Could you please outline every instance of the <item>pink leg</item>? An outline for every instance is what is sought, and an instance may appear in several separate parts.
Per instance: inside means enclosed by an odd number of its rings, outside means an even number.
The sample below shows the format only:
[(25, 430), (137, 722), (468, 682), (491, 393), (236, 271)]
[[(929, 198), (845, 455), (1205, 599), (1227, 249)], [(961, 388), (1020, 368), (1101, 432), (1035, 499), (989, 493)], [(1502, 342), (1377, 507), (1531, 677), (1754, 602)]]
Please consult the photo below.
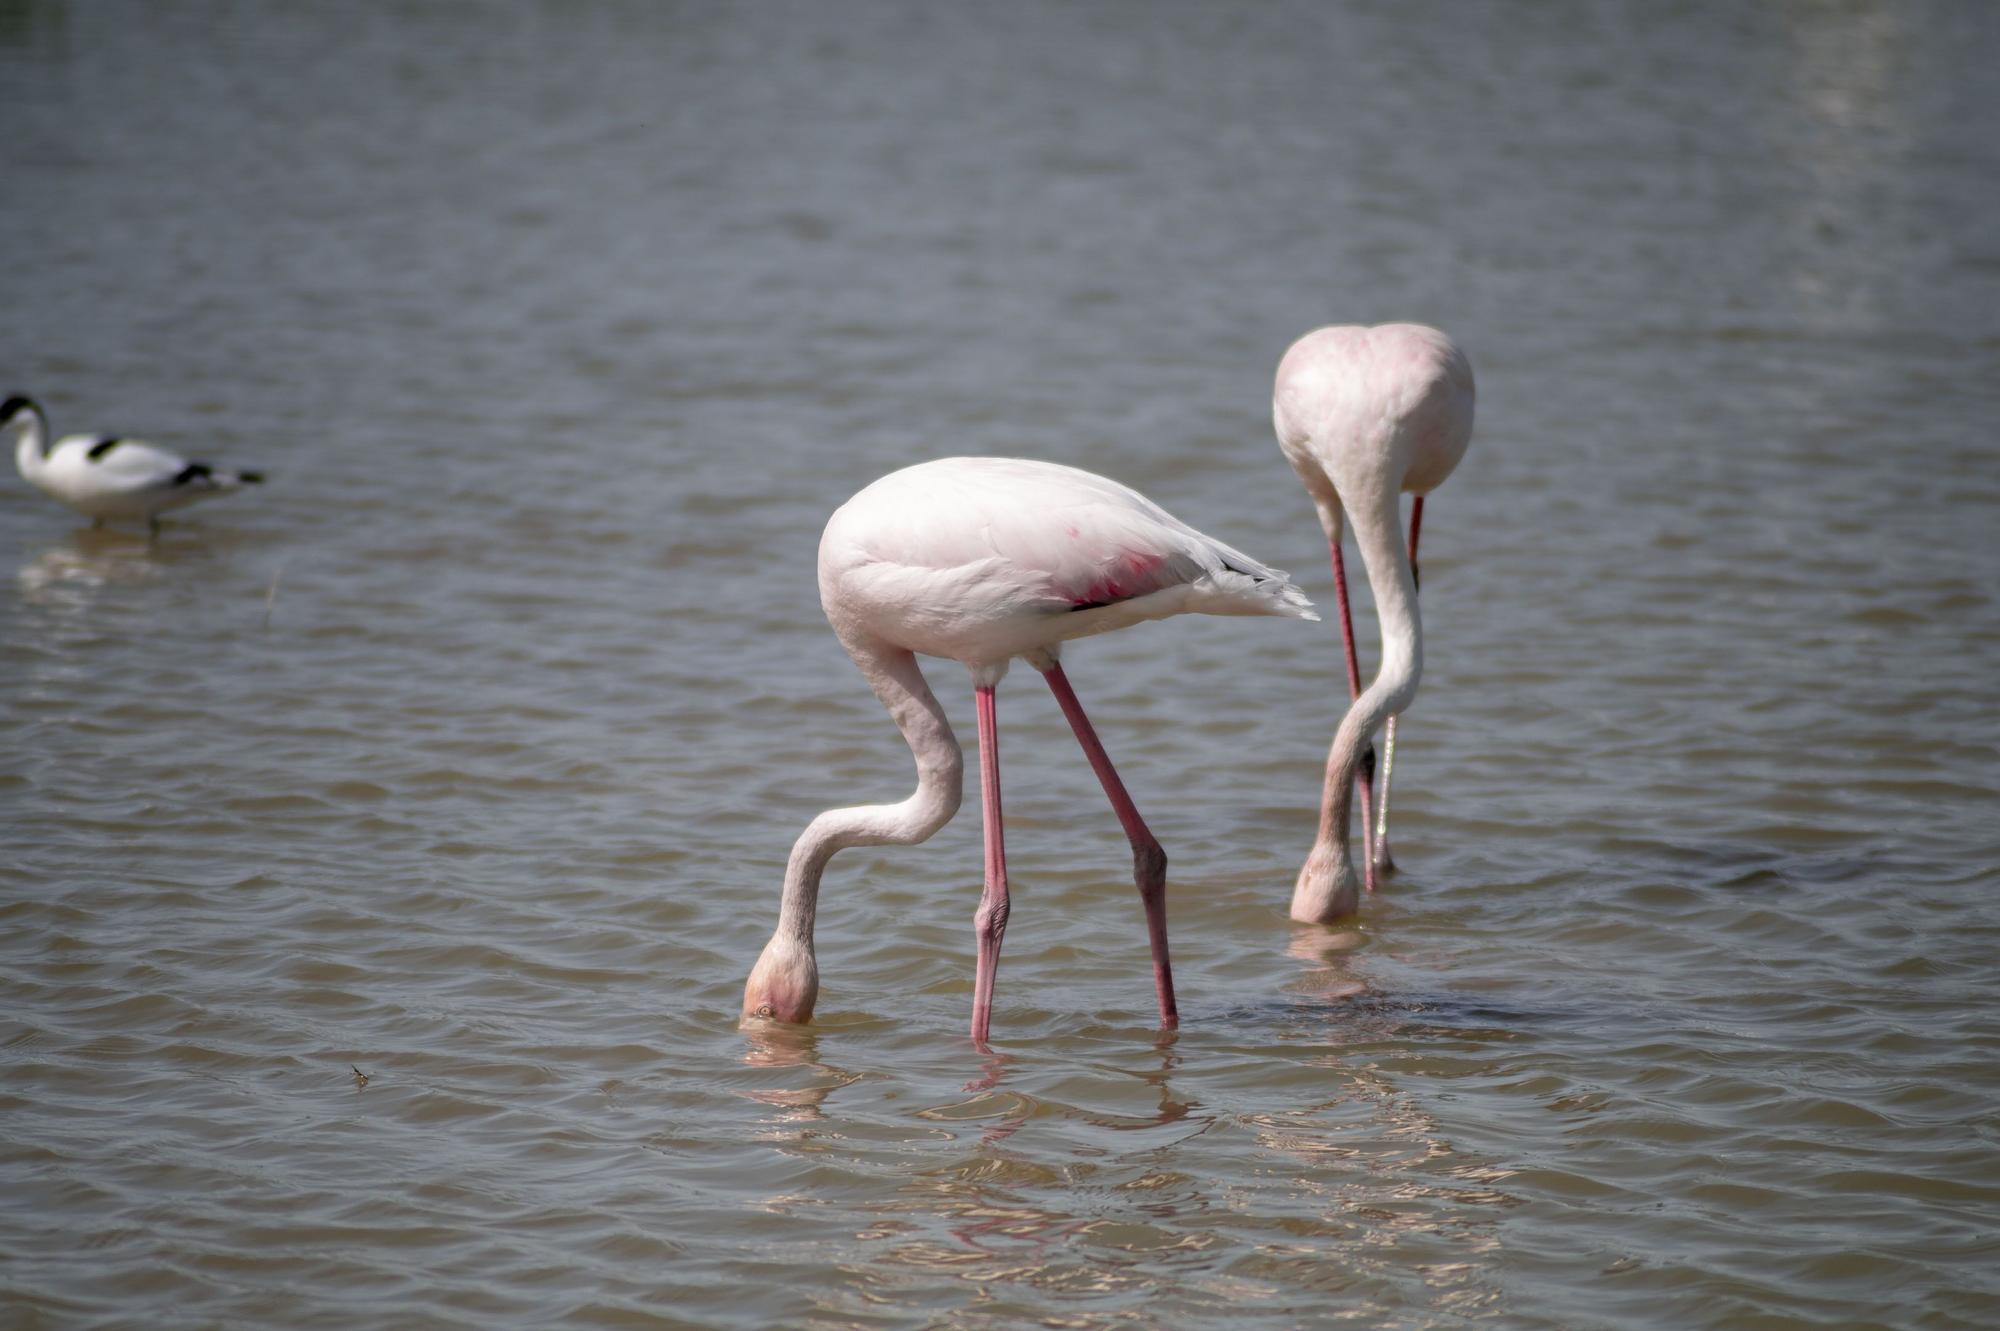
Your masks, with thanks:
[(1178, 1028), (1178, 1015), (1172, 979), (1165, 914), (1166, 855), (1140, 815), (1083, 710), (1059, 663), (1053, 665), (1043, 673), (1110, 801), (1133, 849), (1135, 881), (1146, 915), (1162, 1026), (1167, 1029)]
[[(1341, 542), (1336, 539), (1330, 541), (1330, 546), (1351, 700), (1360, 696), (1361, 685)], [(1367, 892), (1376, 891), (1376, 867), (1373, 845), (1372, 801), (1375, 754), (1372, 743), (1362, 754), (1359, 778), (1361, 810), (1362, 846)]]
[(971, 1038), (983, 1046), (989, 1038), (993, 989), (1000, 949), (1010, 909), (1003, 837), (994, 686), (976, 688), (985, 855), (984, 890), (975, 917), (977, 960)]

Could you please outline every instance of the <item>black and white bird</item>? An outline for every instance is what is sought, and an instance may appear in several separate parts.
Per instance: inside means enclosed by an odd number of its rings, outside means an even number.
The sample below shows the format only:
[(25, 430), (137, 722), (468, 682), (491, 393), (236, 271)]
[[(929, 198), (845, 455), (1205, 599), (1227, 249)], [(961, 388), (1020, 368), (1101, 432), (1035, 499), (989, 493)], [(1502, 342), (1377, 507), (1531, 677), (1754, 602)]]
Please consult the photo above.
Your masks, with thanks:
[(0, 429), (16, 434), (15, 457), (20, 474), (38, 489), (101, 525), (107, 519), (142, 519), (157, 533), (159, 514), (206, 498), (229, 493), (263, 479), (257, 472), (234, 471), (183, 458), (162, 448), (135, 439), (97, 435), (72, 435), (50, 444), (46, 414), (32, 399), (12, 395), (0, 404)]

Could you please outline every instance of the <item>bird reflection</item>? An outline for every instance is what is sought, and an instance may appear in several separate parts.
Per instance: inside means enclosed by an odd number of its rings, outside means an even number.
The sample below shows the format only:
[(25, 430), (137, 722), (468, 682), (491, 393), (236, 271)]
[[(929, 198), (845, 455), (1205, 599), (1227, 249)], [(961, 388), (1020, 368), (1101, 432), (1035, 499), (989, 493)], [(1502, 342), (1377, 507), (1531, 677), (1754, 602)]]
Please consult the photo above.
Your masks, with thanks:
[[(977, 1099), (918, 1111), (924, 1117), (960, 1120), (992, 1117), (995, 1121), (981, 1134), (983, 1143), (1000, 1142), (1013, 1134), (1042, 1107), (1069, 1114), (1095, 1126), (1117, 1131), (1147, 1130), (1186, 1120), (1201, 1106), (1195, 1101), (1176, 1097), (1170, 1076), (1183, 1060), (1176, 1050), (1178, 1031), (1161, 1030), (1153, 1046), (1160, 1059), (1157, 1070), (1130, 1072), (1156, 1089), (1159, 1109), (1150, 1116), (1120, 1115), (1042, 1102), (1022, 1091), (1003, 1091), (1002, 1086), (1019, 1059), (983, 1046), (982, 1074), (965, 1083), (963, 1089)], [(1203, 1132), (1214, 1120), (1202, 1119)]]
[(136, 584), (158, 577), (162, 567), (155, 550), (143, 537), (113, 530), (80, 529), (70, 534), (64, 544), (54, 546), (21, 567), (16, 578), (25, 602), (59, 611), (73, 612), (87, 609), (107, 586)]
[(1287, 944), (1288, 954), (1308, 967), (1285, 987), (1287, 991), (1330, 1004), (1352, 999), (1370, 992), (1369, 983), (1358, 973), (1357, 954), (1366, 944), (1366, 937), (1353, 929), (1337, 930), (1299, 928), (1294, 930)]
[(954, 1120), (990, 1118), (995, 1120), (982, 1132), (982, 1143), (1000, 1142), (1013, 1134), (1034, 1112), (1037, 1102), (1024, 1093), (1000, 1091), (1001, 1084), (1017, 1061), (1017, 1057), (993, 1049), (982, 1042), (975, 1044), (982, 1057), (981, 1074), (965, 1083), (962, 1089), (976, 1098), (972, 1100), (917, 1111), (921, 1117)]
[[(1188, 1119), (1199, 1106), (1197, 1101), (1177, 1099), (1173, 1094), (1170, 1078), (1173, 1071), (1180, 1067), (1184, 1059), (1175, 1049), (1180, 1035), (1174, 1030), (1162, 1030), (1155, 1042), (1155, 1049), (1161, 1060), (1157, 1071), (1136, 1074), (1157, 1089), (1159, 1108), (1156, 1117), (1148, 1124), (1130, 1124), (1113, 1126), (1162, 1126)], [(1215, 1121), (1212, 1116), (1202, 1120), (1202, 1132)]]
[(1055, 1244), (1089, 1228), (1092, 1221), (1041, 1208), (1028, 1206), (1002, 1207), (982, 1207), (990, 1213), (972, 1222), (951, 1227), (950, 1234), (965, 1246), (982, 1252), (1017, 1251), (1012, 1245), (1026, 1245), (1037, 1248)]
[[(1183, 1061), (1176, 1031), (1162, 1030), (1154, 1043), (1157, 1067), (1118, 1070), (1147, 1084), (1156, 1092), (1157, 1110), (1150, 1115), (1117, 1114), (1039, 1099), (1023, 1091), (1005, 1089), (1005, 1082), (1027, 1070), (1016, 1056), (986, 1051), (980, 1076), (965, 1084), (976, 1099), (919, 1111), (923, 1117), (958, 1121), (991, 1117), (980, 1138), (981, 1151), (927, 1176), (932, 1188), (931, 1201), (948, 1221), (947, 1231), (963, 1248), (986, 1254), (1009, 1253), (1010, 1260), (1062, 1244), (1101, 1225), (1103, 1219), (1033, 1204), (1021, 1192), (1035, 1187), (1037, 1166), (1008, 1155), (989, 1154), (984, 1150), (1005, 1141), (1035, 1116), (1061, 1116), (1114, 1132), (1145, 1131), (1190, 1121), (1200, 1124), (1193, 1135), (1206, 1131), (1217, 1119), (1201, 1112), (1202, 1105), (1175, 1092), (1172, 1077)], [(1160, 1203), (1173, 1211), (1172, 1200)]]
[(1009, 1064), (1015, 1060), (1010, 1056), (994, 1050), (984, 1043), (978, 1043), (977, 1047), (982, 1055), (982, 1075), (965, 1083), (963, 1090), (973, 1093), (981, 1093), (991, 1090), (997, 1085)]
[(748, 1089), (738, 1092), (748, 1098), (786, 1111), (777, 1117), (780, 1123), (824, 1121), (823, 1103), (830, 1094), (861, 1079), (862, 1073), (843, 1070), (819, 1061), (815, 1034), (810, 1028), (787, 1026), (745, 1028), (748, 1045), (742, 1057), (744, 1065), (755, 1068), (810, 1068), (816, 1075), (812, 1082), (804, 1087)]

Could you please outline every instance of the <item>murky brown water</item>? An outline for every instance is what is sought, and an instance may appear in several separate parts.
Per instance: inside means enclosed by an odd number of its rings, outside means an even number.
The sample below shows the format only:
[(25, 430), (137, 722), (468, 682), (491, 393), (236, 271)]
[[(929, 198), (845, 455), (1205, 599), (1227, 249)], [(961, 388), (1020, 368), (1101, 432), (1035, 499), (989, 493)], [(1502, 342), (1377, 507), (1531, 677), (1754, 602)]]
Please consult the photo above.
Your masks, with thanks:
[[(194, 510), (153, 548), (1, 486), (0, 1320), (11, 1326), (1302, 1327), (1988, 1327), (2000, 1322), (1996, 512), (2000, 359), (2000, 18), (1980, 5), (1842, 5), (1065, 7), (0, 5), (6, 279), (0, 390), (38, 393), (61, 429), (126, 431), (270, 472), (267, 490)], [(1269, 434), (1269, 376), (1289, 340), (1318, 322), (1436, 321), (1463, 339), (1482, 376), (1479, 435), (1425, 519), (1427, 674), (1398, 762), (1399, 877), (1350, 930), (1298, 930), (1283, 917), (1342, 693), (1332, 625), (1185, 619), (1078, 645), (1069, 670), (1168, 851), (1184, 1031), (1161, 1041), (1124, 844), (1052, 702), (1025, 671), (1001, 689), (1015, 895), (990, 1058), (965, 1041), (980, 860), (976, 806), (924, 848), (843, 855), (821, 905), (822, 1020), (807, 1034), (739, 1033), (740, 981), (769, 931), (789, 842), (821, 806), (908, 793), (909, 757), (819, 617), (811, 561), (824, 515), (879, 472), (942, 453), (1024, 453), (1108, 472), (1331, 596), (1315, 521)], [(971, 691), (949, 665), (932, 676), (968, 739)]]

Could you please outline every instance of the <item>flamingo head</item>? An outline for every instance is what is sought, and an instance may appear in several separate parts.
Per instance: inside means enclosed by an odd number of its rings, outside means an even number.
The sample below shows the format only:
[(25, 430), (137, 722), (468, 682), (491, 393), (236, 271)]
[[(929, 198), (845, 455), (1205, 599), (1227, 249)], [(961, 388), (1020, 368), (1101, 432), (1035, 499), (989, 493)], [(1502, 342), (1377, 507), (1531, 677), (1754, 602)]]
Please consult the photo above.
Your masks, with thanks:
[(1298, 876), (1290, 911), (1293, 920), (1305, 923), (1328, 923), (1357, 913), (1360, 899), (1358, 877), (1345, 851), (1326, 843), (1314, 846)]
[(768, 943), (746, 982), (741, 1017), (801, 1024), (810, 1021), (819, 989), (817, 967), (810, 943), (779, 934)]

